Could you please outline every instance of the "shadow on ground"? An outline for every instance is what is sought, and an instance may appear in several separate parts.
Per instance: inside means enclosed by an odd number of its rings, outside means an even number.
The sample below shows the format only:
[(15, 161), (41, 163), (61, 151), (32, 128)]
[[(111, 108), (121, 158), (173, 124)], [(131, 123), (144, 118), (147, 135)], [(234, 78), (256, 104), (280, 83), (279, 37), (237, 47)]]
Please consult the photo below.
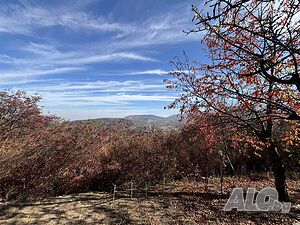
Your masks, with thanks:
[(125, 194), (120, 193), (116, 200), (112, 201), (111, 194), (100, 192), (94, 192), (51, 198), (38, 202), (0, 204), (0, 224), (16, 225), (21, 224), (122, 224), (159, 224), (163, 225), (172, 224), (185, 224), (189, 225), (200, 224), (291, 224), (291, 218), (287, 215), (283, 215), (263, 213), (231, 212), (227, 213), (222, 210), (229, 196), (210, 193), (170, 192), (166, 193), (160, 192), (149, 192), (148, 198), (144, 197), (142, 192), (136, 194), (132, 200)]
[(108, 193), (85, 193), (52, 198), (39, 202), (15, 203), (4, 204), (0, 205), (0, 224), (171, 224), (171, 221), (177, 221), (179, 216), (184, 219), (185, 215), (184, 212), (175, 211), (164, 205), (162, 201), (158, 201), (156, 197), (150, 195), (147, 199), (142, 197), (131, 199), (125, 196), (114, 201)]

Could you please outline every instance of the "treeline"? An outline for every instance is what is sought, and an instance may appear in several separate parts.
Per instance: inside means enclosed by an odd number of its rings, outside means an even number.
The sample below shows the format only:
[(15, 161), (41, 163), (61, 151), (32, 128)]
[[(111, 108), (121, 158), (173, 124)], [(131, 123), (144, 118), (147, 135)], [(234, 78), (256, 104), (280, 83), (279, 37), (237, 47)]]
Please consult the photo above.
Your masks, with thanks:
[[(44, 115), (38, 104), (40, 98), (35, 96), (28, 96), (23, 92), (0, 92), (0, 198), (7, 200), (24, 200), (30, 198), (40, 198), (87, 191), (102, 190), (110, 190), (112, 183), (121, 184), (132, 181), (141, 185), (145, 182), (152, 184), (161, 182), (164, 178), (169, 180), (192, 179), (210, 176), (218, 176), (221, 164), (224, 168), (225, 173), (229, 175), (271, 170), (266, 155), (258, 155), (253, 147), (246, 142), (233, 143), (233, 139), (226, 139), (213, 136), (216, 141), (214, 145), (207, 145), (207, 138), (212, 138), (211, 131), (199, 133), (195, 136), (196, 131), (191, 128), (186, 128), (182, 130), (176, 130), (164, 131), (156, 130), (144, 132), (132, 130), (125, 126), (103, 126), (96, 122), (74, 122), (64, 121), (56, 117)], [(299, 171), (299, 164), (300, 154), (297, 147), (288, 143), (282, 143), (281, 150), (289, 172)]]

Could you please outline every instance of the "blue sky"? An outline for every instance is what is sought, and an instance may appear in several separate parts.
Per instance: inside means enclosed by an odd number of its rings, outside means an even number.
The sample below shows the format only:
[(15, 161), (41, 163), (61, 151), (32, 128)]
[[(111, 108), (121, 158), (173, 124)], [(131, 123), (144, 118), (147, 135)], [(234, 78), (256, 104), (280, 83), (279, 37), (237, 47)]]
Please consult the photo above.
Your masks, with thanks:
[(152, 114), (164, 116), (176, 114), (176, 110), (163, 110), (178, 94), (166, 89), (162, 79), (171, 77), (166, 73), (173, 69), (169, 62), (176, 56), (181, 56), (184, 50), (191, 60), (205, 60), (199, 40), (199, 35), (186, 35), (181, 30), (193, 28), (191, 6), (195, 1), (185, 0), (79, 0), (18, 0), (0, 0), (0, 89), (24, 90), (31, 94), (37, 93), (43, 97), (41, 104), (45, 111), (69, 119), (83, 119), (103, 117), (121, 117), (133, 114)]

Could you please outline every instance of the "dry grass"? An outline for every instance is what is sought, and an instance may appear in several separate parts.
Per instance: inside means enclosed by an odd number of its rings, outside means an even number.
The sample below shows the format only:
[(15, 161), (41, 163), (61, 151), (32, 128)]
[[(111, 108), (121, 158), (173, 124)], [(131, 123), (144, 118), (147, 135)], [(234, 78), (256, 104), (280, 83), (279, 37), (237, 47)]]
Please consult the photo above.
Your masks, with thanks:
[[(21, 203), (5, 203), (0, 204), (0, 224), (152, 224), (162, 225), (167, 224), (215, 224), (296, 224), (298, 221), (289, 214), (271, 213), (267, 212), (263, 213), (251, 212), (225, 212), (222, 210), (233, 187), (255, 187), (260, 188), (272, 185), (272, 180), (265, 179), (254, 181), (250, 179), (240, 178), (226, 178), (224, 192), (223, 196), (218, 193), (219, 181), (215, 179), (210, 180), (210, 188), (209, 193), (204, 193), (204, 187), (203, 182), (194, 183), (192, 182), (180, 182), (169, 184), (165, 193), (162, 193), (157, 187), (150, 192), (148, 198), (144, 198), (143, 193), (136, 194), (131, 201), (125, 193), (120, 193), (116, 200), (112, 201), (111, 195), (107, 193), (99, 192), (77, 194), (45, 199), (44, 201)], [(288, 181), (294, 204), (299, 204), (299, 181)]]

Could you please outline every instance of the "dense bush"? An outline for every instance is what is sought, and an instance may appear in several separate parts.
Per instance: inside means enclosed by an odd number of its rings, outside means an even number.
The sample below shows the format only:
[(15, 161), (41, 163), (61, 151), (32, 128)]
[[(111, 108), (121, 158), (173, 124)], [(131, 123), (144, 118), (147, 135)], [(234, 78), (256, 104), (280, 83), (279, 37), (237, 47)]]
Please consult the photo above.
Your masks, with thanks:
[[(120, 185), (132, 180), (137, 184), (142, 185), (146, 182), (150, 184), (161, 183), (163, 179), (174, 180), (186, 178), (194, 179), (208, 176), (219, 175), (221, 158), (225, 166), (226, 173), (230, 174), (251, 171), (255, 166), (257, 170), (269, 170), (268, 165), (254, 154), (252, 147), (242, 142), (232, 144), (232, 140), (224, 139), (226, 135), (213, 131), (202, 132), (195, 136), (195, 130), (190, 129), (163, 131), (159, 130), (143, 131), (133, 130), (119, 124), (112, 126), (103, 126), (95, 121), (69, 122), (50, 116), (45, 116), (38, 105), (39, 97), (35, 96), (31, 97), (22, 92), (1, 92), (0, 97), (0, 198), (8, 200), (22, 200), (30, 198), (40, 198), (85, 191), (102, 190), (110, 190), (113, 182)], [(286, 159), (289, 163), (289, 168), (299, 168), (299, 148), (294, 143), (282, 142), (282, 148), (286, 153)], [(214, 142), (208, 141), (213, 138)]]

